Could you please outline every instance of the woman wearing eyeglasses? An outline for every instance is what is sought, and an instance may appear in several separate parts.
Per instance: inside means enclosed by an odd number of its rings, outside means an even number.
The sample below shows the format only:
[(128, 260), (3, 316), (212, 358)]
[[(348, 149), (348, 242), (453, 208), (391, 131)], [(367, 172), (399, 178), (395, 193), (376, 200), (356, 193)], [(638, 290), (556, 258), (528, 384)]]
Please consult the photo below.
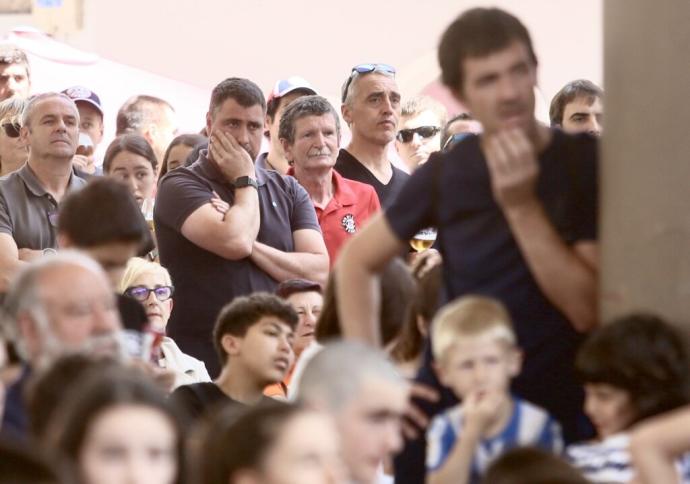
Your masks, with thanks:
[(22, 99), (10, 98), (0, 102), (0, 177), (17, 170), (28, 160), (28, 149), (24, 142), (20, 140), (20, 120), (26, 101)]
[[(169, 273), (164, 267), (140, 258), (133, 258), (129, 261), (119, 286), (120, 292), (139, 301), (144, 306), (152, 331), (164, 334), (173, 304), (172, 296), (174, 291)], [(161, 345), (161, 357), (158, 363), (162, 367), (175, 373), (174, 388), (183, 385), (201, 382), (210, 382), (211, 380), (204, 363), (184, 353), (171, 338), (164, 336)]]

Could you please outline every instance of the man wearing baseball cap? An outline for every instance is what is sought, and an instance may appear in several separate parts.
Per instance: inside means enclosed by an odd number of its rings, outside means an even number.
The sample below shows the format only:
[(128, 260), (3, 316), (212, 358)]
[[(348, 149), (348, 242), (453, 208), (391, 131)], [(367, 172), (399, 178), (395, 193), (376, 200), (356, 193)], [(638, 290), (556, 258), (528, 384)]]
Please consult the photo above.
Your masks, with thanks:
[[(103, 138), (104, 128), (103, 120), (104, 116), (99, 96), (88, 88), (81, 86), (73, 86), (61, 92), (66, 95), (74, 101), (79, 112), (80, 122), (79, 130), (80, 132), (80, 141), (74, 161), (77, 168), (88, 174), (98, 174), (99, 169), (95, 166), (94, 155), (98, 146), (101, 142)], [(91, 147), (85, 145), (83, 134), (87, 134), (92, 143)]]
[(268, 136), (270, 144), (268, 153), (264, 153), (260, 154), (255, 163), (257, 167), (264, 169), (277, 171), (284, 175), (288, 172), (289, 165), (279, 139), (278, 134), (281, 117), (285, 109), (291, 102), (300, 97), (307, 95), (313, 95), (317, 93), (305, 79), (297, 76), (293, 76), (286, 79), (277, 81), (267, 100), (267, 109), (265, 123), (265, 131)]

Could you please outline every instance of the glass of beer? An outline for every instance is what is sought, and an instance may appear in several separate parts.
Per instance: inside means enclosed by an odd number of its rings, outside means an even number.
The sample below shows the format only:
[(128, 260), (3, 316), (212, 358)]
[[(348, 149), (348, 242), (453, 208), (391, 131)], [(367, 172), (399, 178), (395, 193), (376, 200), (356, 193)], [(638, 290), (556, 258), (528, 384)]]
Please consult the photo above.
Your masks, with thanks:
[(417, 233), (410, 241), (411, 247), (418, 253), (428, 249), (432, 246), (436, 239), (437, 235), (436, 229), (432, 228), (425, 228)]

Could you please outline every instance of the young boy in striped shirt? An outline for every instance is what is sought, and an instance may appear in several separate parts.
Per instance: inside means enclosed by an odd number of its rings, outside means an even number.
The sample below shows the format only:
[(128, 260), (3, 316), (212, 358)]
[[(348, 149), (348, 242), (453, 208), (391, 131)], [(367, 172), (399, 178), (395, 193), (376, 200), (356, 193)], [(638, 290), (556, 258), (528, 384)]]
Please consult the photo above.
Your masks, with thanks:
[(450, 388), (462, 402), (433, 418), (427, 434), (427, 483), (431, 484), (479, 482), (492, 460), (512, 448), (522, 446), (537, 446), (558, 454), (563, 448), (560, 427), (556, 421), (543, 410), (510, 394), (510, 380), (520, 372), (521, 358), (509, 315), (501, 303), (493, 299), (476, 296), (465, 296), (443, 307), (432, 324), (432, 348), (436, 370), (442, 383)]

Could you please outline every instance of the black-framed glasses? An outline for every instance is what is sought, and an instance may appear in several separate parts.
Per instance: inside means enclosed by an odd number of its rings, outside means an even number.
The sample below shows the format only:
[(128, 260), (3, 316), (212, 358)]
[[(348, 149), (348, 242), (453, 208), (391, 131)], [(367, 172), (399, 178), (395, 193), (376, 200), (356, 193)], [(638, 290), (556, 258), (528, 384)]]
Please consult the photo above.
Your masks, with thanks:
[(462, 132), (464, 133), (456, 133), (450, 136), (446, 141), (442, 149), (444, 151), (448, 151), (454, 146), (462, 140), (469, 136), (473, 133)]
[(441, 128), (437, 126), (420, 126), (420, 127), (408, 129), (403, 129), (399, 131), (396, 136), (398, 140), (403, 143), (408, 143), (412, 141), (415, 133), (416, 134), (425, 139), (431, 138), (440, 132)]
[(20, 136), (20, 132), (21, 126), (17, 123), (13, 123), (9, 122), (7, 123), (3, 123), (0, 125), (4, 131), (5, 135), (11, 138), (16, 138)]
[(396, 72), (395, 68), (389, 65), (385, 64), (367, 63), (369, 64), (360, 64), (352, 68), (350, 75), (345, 84), (343, 88), (342, 95), (342, 102), (344, 103), (347, 97), (349, 87), (351, 84), (353, 77), (355, 73), (364, 74), (374, 72), (383, 72), (395, 76)]
[(139, 286), (133, 286), (126, 289), (124, 293), (126, 295), (141, 302), (146, 301), (151, 293), (153, 293), (158, 301), (165, 301), (171, 298), (175, 289), (172, 285), (168, 286), (157, 286), (153, 288), (149, 288), (145, 286), (141, 285)]

